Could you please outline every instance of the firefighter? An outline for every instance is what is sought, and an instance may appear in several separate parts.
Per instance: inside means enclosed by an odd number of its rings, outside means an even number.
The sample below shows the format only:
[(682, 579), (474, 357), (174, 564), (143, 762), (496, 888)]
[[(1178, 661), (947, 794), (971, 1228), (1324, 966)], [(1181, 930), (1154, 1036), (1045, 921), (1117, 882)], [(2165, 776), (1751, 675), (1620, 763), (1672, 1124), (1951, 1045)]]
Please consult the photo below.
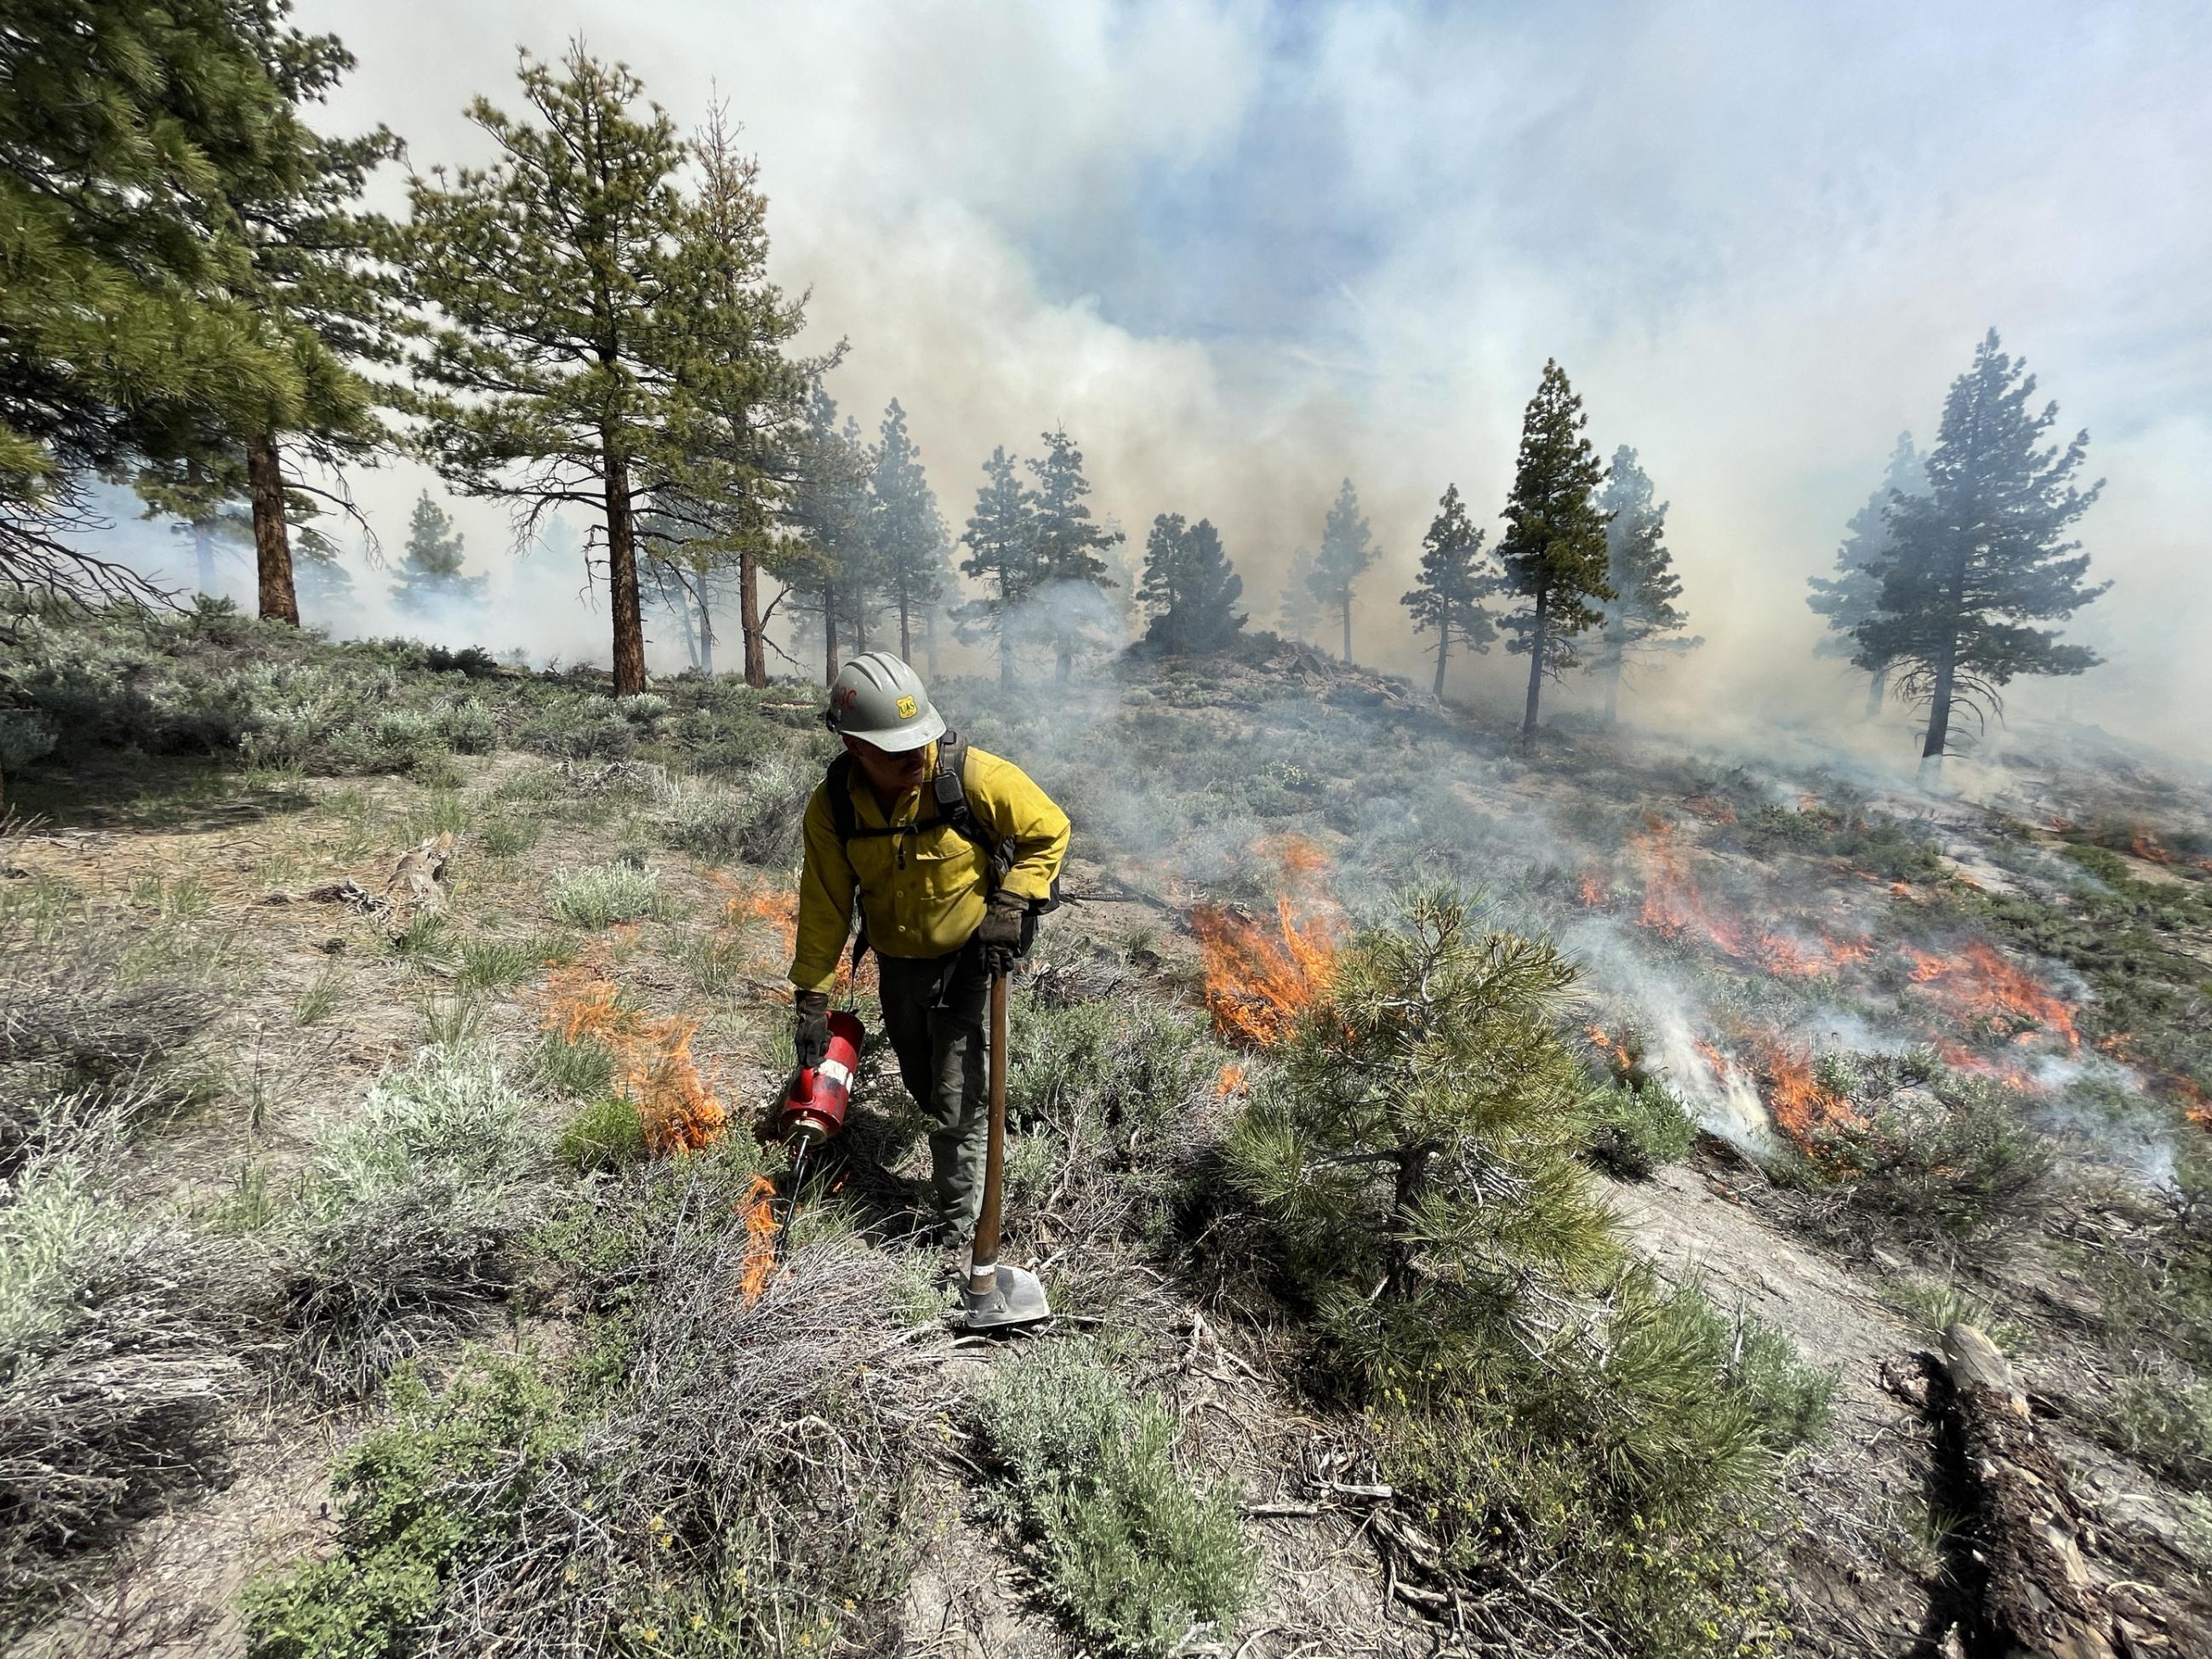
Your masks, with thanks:
[(1036, 916), (1050, 906), (1071, 832), (1067, 816), (1015, 764), (969, 745), (946, 726), (912, 667), (888, 653), (868, 653), (847, 662), (836, 677), (825, 719), (845, 746), (807, 803), (794, 963), (798, 1063), (811, 1066), (826, 1048), (831, 990), (858, 901), (861, 946), (877, 953), (884, 1023), (906, 1088), (930, 1121), (934, 1218), (940, 1243), (958, 1249), (971, 1238), (980, 1206), (988, 1133), (986, 1007), (991, 976), (1009, 971), (1030, 945)]

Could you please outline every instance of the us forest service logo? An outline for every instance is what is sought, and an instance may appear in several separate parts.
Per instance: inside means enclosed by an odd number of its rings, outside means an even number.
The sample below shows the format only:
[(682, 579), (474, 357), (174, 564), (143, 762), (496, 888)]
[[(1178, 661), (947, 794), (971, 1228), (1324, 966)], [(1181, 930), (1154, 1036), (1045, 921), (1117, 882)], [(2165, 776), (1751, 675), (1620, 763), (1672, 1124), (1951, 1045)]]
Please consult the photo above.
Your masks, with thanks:
[(899, 697), (896, 703), (896, 713), (901, 719), (911, 719), (915, 716), (917, 710), (916, 700), (911, 696)]

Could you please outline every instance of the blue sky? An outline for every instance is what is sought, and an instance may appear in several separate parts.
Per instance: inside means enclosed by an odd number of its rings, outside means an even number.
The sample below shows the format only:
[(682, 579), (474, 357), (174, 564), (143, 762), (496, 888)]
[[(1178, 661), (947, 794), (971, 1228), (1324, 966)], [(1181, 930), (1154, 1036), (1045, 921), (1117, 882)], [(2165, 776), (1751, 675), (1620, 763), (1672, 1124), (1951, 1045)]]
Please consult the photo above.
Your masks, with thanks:
[[(1213, 517), (1266, 613), (1284, 560), (1352, 475), (1388, 555), (1372, 585), (1372, 654), (1387, 657), (1419, 537), (1447, 482), (1486, 514), (1501, 504), (1522, 404), (1553, 355), (1584, 393), (1600, 447), (1633, 443), (1668, 498), (1691, 612), (1711, 645), (1672, 695), (1777, 708), (1805, 699), (1803, 578), (1824, 567), (1900, 427), (1932, 435), (1944, 388), (1992, 322), (2038, 373), (2113, 483), (2082, 533), (2116, 586), (2102, 625), (2130, 647), (2103, 685), (2115, 699), (2201, 706), (2212, 690), (2194, 642), (2212, 623), (2202, 526), (2212, 521), (2212, 20), (2201, 4), (1270, 5), (1182, 0), (1159, 4), (722, 4), (695, 0), (315, 3), (301, 18), (343, 35), (362, 59), (332, 125), (384, 120), (408, 137), (419, 165), (482, 155), (459, 110), (477, 92), (510, 102), (514, 46), (552, 54), (574, 31), (631, 64), (685, 126), (721, 95), (762, 157), (779, 275), (813, 291), (817, 330), (853, 347), (832, 387), (866, 427), (899, 396), (956, 525), (988, 451), (1065, 420), (1090, 455), (1102, 501), (1139, 534), (1159, 510)], [(496, 511), (472, 506), (472, 549), (499, 545)], [(410, 499), (418, 480), (397, 472), (374, 489)]]

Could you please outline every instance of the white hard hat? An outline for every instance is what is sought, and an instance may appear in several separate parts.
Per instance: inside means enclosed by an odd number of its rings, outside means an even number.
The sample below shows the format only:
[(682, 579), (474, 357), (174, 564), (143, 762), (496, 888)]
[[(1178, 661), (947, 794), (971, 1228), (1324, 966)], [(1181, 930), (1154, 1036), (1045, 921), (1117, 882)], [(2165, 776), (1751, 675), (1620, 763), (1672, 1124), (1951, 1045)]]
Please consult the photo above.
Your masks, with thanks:
[(887, 653), (873, 652), (859, 655), (842, 665), (831, 687), (828, 720), (832, 729), (845, 736), (858, 738), (887, 752), (903, 752), (920, 748), (940, 737), (945, 729), (920, 678), (908, 664)]

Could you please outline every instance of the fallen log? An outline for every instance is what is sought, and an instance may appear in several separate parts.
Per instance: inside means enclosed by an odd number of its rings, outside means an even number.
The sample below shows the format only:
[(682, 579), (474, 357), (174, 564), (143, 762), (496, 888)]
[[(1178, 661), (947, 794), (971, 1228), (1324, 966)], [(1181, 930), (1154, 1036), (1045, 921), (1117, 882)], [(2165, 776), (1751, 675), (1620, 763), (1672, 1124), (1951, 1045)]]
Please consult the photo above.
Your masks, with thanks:
[(1979, 1605), (1981, 1639), (1970, 1646), (1978, 1653), (2036, 1659), (2118, 1659), (2121, 1652), (2106, 1595), (2088, 1570), (2081, 1544), (2087, 1525), (2073, 1496), (2064, 1468), (2037, 1431), (2028, 1404), (2005, 1357), (1980, 1330), (1955, 1323), (1943, 1333), (1943, 1361), (1949, 1388), (1947, 1406), (1963, 1462), (1963, 1482), (1972, 1506), (1981, 1571)]

